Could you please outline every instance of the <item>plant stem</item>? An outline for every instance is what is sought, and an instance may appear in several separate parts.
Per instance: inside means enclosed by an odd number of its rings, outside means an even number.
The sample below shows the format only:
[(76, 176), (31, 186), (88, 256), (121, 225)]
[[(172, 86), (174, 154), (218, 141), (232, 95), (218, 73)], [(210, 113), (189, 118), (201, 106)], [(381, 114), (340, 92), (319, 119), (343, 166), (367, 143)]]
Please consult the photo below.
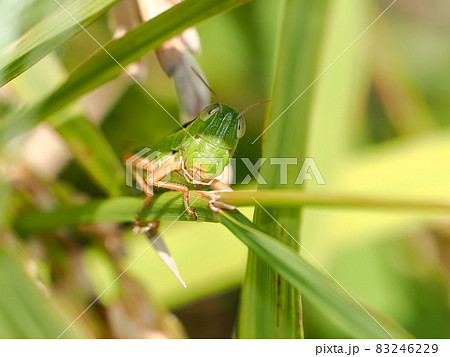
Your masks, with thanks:
[(332, 207), (363, 208), (394, 209), (399, 210), (422, 210), (427, 211), (431, 210), (435, 212), (450, 213), (450, 200), (444, 201), (422, 199), (400, 198), (395, 198), (338, 194), (322, 194), (288, 190), (261, 190), (259, 191), (245, 191), (223, 192), (218, 194), (221, 202), (236, 206), (254, 206), (257, 200), (261, 205), (272, 206), (296, 207), (307, 206)]

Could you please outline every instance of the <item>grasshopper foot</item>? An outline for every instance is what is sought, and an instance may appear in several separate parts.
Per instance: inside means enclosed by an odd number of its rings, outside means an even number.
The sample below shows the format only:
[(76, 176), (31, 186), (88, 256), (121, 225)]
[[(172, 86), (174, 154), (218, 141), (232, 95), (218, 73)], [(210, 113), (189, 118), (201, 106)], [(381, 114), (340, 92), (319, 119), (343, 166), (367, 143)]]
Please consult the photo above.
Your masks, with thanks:
[(236, 208), (235, 206), (229, 205), (225, 203), (218, 201), (218, 196), (212, 191), (198, 191), (198, 193), (209, 200), (209, 206), (211, 210), (215, 213), (219, 213), (222, 210), (235, 210)]
[(156, 221), (146, 222), (141, 222), (139, 216), (139, 212), (137, 212), (135, 216), (134, 227), (133, 225), (132, 232), (135, 234), (141, 233), (145, 233), (149, 232), (153, 229), (154, 229), (158, 228), (159, 224), (160, 223)]
[(184, 202), (187, 213), (195, 220), (199, 219), (198, 218), (197, 213), (196, 215), (195, 209), (191, 209), (190, 206), (190, 195), (189, 191), (185, 191), (184, 194)]
[(188, 207), (186, 209), (189, 215), (195, 220), (197, 220), (198, 219), (198, 215), (196, 214), (195, 209), (193, 210)]

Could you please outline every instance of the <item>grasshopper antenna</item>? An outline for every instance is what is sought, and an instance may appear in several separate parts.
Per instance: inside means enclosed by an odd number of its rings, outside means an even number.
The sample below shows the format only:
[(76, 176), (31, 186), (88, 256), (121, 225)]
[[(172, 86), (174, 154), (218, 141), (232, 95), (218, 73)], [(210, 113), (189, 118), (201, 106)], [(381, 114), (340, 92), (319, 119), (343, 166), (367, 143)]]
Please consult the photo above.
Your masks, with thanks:
[(222, 111), (222, 105), (220, 100), (218, 96), (214, 91), (201, 76), (195, 68), (191, 66), (192, 71), (193, 71), (196, 75), (203, 83), (205, 85), (215, 98), (216, 99), (219, 106), (221, 113)]
[(272, 100), (268, 99), (270, 100), (267, 100), (255, 103), (249, 106), (242, 111), (242, 112), (238, 115), (242, 117), (244, 113), (253, 108), (260, 105), (270, 102)]

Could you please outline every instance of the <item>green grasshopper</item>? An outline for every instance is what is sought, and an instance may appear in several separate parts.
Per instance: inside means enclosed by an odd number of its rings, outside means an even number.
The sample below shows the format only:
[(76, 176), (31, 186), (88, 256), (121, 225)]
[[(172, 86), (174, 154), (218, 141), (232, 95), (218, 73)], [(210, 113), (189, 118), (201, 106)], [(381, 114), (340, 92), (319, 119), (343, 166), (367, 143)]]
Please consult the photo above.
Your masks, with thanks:
[[(156, 187), (183, 192), (184, 205), (188, 214), (197, 220), (197, 215), (190, 205), (190, 189), (194, 189), (205, 198), (209, 199), (209, 206), (213, 212), (217, 212), (221, 209), (235, 209), (235, 207), (216, 201), (215, 191), (233, 191), (227, 184), (217, 179), (224, 171), (235, 151), (239, 141), (245, 133), (246, 127), (243, 115), (248, 109), (268, 101), (253, 104), (240, 113), (236, 110), (229, 106), (221, 104), (219, 97), (215, 93), (196, 71), (192, 69), (217, 100), (217, 103), (208, 106), (202, 110), (198, 117), (161, 141), (152, 150), (158, 154), (150, 159), (131, 155), (124, 156), (127, 161), (132, 157), (132, 173), (141, 189), (145, 192), (147, 197), (144, 203), (144, 208), (148, 205), (153, 197), (152, 187)], [(160, 222), (141, 222), (137, 212), (133, 233), (145, 233), (152, 242), (159, 255), (185, 287), (175, 263), (162, 239), (158, 239), (157, 229)], [(207, 187), (213, 191), (197, 190)], [(147, 175), (142, 175), (143, 171)]]

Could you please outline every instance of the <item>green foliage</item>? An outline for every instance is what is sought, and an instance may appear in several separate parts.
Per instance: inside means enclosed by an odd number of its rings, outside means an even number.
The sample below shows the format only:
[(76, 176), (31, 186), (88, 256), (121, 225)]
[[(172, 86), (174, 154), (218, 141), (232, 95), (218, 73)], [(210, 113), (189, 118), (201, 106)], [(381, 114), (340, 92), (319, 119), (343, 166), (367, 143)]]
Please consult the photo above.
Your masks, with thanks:
[[(34, 26), (13, 43), (9, 44), (6, 48), (2, 49), (0, 56), (0, 87), (32, 66), (57, 47), (82, 30), (80, 26), (61, 8), (55, 2), (54, 5), (56, 9), (54, 12)], [(87, 26), (101, 15), (109, 10), (119, 0), (75, 0), (63, 4), (67, 11), (83, 26)], [(33, 8), (27, 10), (33, 12)]]
[[(328, 195), (324, 196), (293, 191), (270, 190), (266, 191), (261, 190), (256, 192), (243, 191), (231, 192), (224, 192), (219, 195), (219, 201), (238, 206), (254, 206), (256, 201), (266, 207), (292, 207), (299, 208), (307, 206), (345, 208), (360, 208), (393, 210), (400, 209), (407, 211), (414, 211), (446, 214), (450, 214), (450, 203), (437, 201), (385, 199), (366, 197), (339, 196), (335, 197)], [(133, 220), (136, 212), (140, 210), (144, 202), (142, 198), (125, 196), (102, 200), (92, 200), (85, 204), (65, 205), (50, 211), (41, 211), (29, 212), (22, 215), (15, 221), (15, 228), (23, 235), (43, 232), (69, 226), (105, 222), (129, 222)], [(144, 221), (195, 221), (185, 210), (183, 200), (183, 194), (176, 192), (167, 192), (156, 196), (148, 207), (142, 210), (141, 217)], [(207, 200), (195, 192), (191, 192), (191, 205), (198, 215), (197, 222), (218, 222), (218, 217), (211, 212)]]
[[(80, 205), (64, 206), (49, 212), (37, 212), (25, 214), (16, 221), (16, 227), (18, 231), (24, 234), (29, 234), (33, 232), (40, 232), (57, 228), (82, 224), (105, 222), (130, 222), (134, 220), (135, 213), (141, 209), (143, 204), (143, 199), (136, 197), (119, 197), (111, 199), (95, 201), (91, 200), (88, 204)], [(156, 197), (151, 204), (141, 215), (141, 219), (150, 221), (155, 220), (164, 220), (171, 221), (175, 220), (186, 221), (193, 221), (192, 217), (184, 211), (183, 196), (176, 192), (168, 192), (163, 195)], [(198, 197), (194, 192), (191, 199), (198, 214), (198, 222), (216, 220), (208, 206), (208, 202)]]
[[(441, 45), (447, 38), (440, 28), (424, 28), (397, 4), (341, 56), (343, 52), (382, 11), (375, 2), (266, 0), (252, 2), (235, 0), (187, 0), (104, 46), (123, 67), (141, 59), (149, 74), (130, 86), (130, 78), (113, 81), (124, 70), (100, 48), (69, 74), (64, 68), (70, 58), (93, 42), (55, 2), (29, 1), (12, 14), (18, 30), (11, 42), (10, 33), (2, 32), (0, 43), (8, 43), (0, 56), (0, 81), (4, 86), (0, 94), (0, 136), (1, 140), (0, 223), (0, 337), (55, 338), (122, 272), (127, 271), (71, 328), (66, 336), (123, 337), (124, 330), (141, 332), (145, 337), (180, 337), (184, 333), (167, 309), (183, 307), (242, 285), (242, 300), (236, 328), (236, 337), (302, 337), (308, 337), (387, 337), (383, 327), (394, 337), (449, 337), (447, 266), (442, 253), (448, 250), (450, 199), (448, 195), (449, 104), (444, 95), (448, 89), (450, 53)], [(260, 171), (270, 185), (260, 185), (256, 193), (238, 185), (236, 192), (220, 194), (220, 200), (240, 208), (213, 215), (206, 201), (193, 192), (191, 202), (199, 217), (196, 223), (185, 211), (180, 192), (159, 193), (141, 215), (142, 220), (162, 220), (160, 229), (189, 288), (183, 288), (150, 250), (146, 236), (131, 234), (131, 224), (144, 199), (127, 195), (121, 158), (133, 146), (151, 146), (177, 127), (147, 92), (170, 112), (176, 111), (175, 90), (153, 57), (143, 56), (174, 35), (197, 24), (203, 46), (202, 68), (223, 102), (240, 109), (268, 97), (274, 99), (266, 112), (265, 127), (259, 118), (262, 109), (246, 113), (248, 129), (237, 150), (238, 182), (246, 176), (239, 158), (248, 157), (254, 163), (261, 155), (269, 159)], [(42, 152), (40, 147), (29, 148), (28, 131), (44, 121), (74, 158), (59, 174), (47, 176), (33, 172), (30, 151)], [(305, 156), (314, 158), (327, 184), (292, 185), (292, 178), (299, 172), (288, 168), (288, 185), (278, 184), (279, 166), (267, 164), (272, 157), (290, 157), (302, 162)], [(116, 1), (77, 0), (61, 3), (86, 27), (108, 11)], [(107, 39), (111, 35), (104, 16), (87, 28)], [(313, 82), (312, 87), (265, 133), (262, 144), (253, 141)], [(85, 103), (90, 101), (104, 109), (100, 125), (94, 124)], [(295, 238), (315, 259), (300, 252)], [(323, 273), (314, 260), (318, 261), (336, 280)], [(256, 201), (281, 223), (282, 228), (259, 206)], [(312, 81), (339, 57), (317, 82)], [(350, 299), (343, 286), (364, 308)], [(235, 7), (230, 13), (204, 21)], [(299, 304), (298, 291), (302, 293), (303, 310)], [(209, 322), (221, 323), (221, 318), (209, 318)], [(366, 310), (383, 326), (379, 327)], [(49, 166), (56, 156), (49, 155)], [(248, 220), (254, 214), (255, 224)]]
[[(100, 129), (91, 123), (79, 105), (71, 105), (49, 118), (48, 122), (62, 137), (79, 164), (103, 191), (113, 196), (118, 195), (122, 190), (122, 185), (124, 174), (120, 161), (113, 151)], [(53, 55), (49, 55), (30, 71), (28, 71), (11, 83), (11, 88), (24, 103), (32, 103), (38, 100), (56, 87), (67, 75), (58, 60)], [(52, 73), (51, 77), (47, 73)]]
[[(344, 326), (352, 337), (361, 338), (388, 338), (392, 336), (365, 311), (350, 300), (344, 293), (341, 287), (328, 277), (317, 271), (291, 248), (262, 232), (253, 224), (238, 212), (224, 212), (221, 216), (221, 222), (226, 226), (256, 254), (261, 259), (297, 289), (301, 291), (312, 301), (336, 321)], [(243, 289), (253, 290), (252, 294), (262, 294), (247, 282)], [(264, 315), (268, 312), (261, 308), (257, 313)], [(252, 272), (247, 269), (247, 274), (251, 274)], [(255, 299), (261, 299), (260, 295)], [(407, 337), (403, 335), (398, 337)]]
[[(297, 97), (300, 88), (306, 88), (314, 79), (321, 35), (327, 1), (288, 1), (280, 1), (279, 27), (275, 60), (275, 70), (272, 86), (272, 102), (266, 114), (265, 126), (268, 130), (263, 137), (263, 157), (278, 158), (289, 158), (301, 163), (306, 154), (309, 114), (314, 91), (308, 92), (302, 100), (302, 105), (283, 113)], [(301, 310), (299, 292), (268, 266), (266, 261), (262, 261), (250, 250), (240, 312), (238, 335), (244, 338), (300, 338), (303, 334), (301, 327)], [(289, 208), (269, 209), (271, 217), (257, 205), (253, 222), (265, 232), (276, 237), (285, 244), (298, 250), (298, 244), (278, 226), (276, 219), (298, 242), (300, 229), (300, 210)], [(263, 188), (271, 189), (280, 188), (302, 190), (304, 186), (295, 184), (295, 172), (286, 170), (286, 182), (280, 182), (277, 164), (261, 168), (261, 176), (273, 178)], [(304, 52), (301, 46), (295, 46), (299, 41), (309, 50)]]
[(144, 54), (181, 31), (220, 12), (224, 11), (251, 0), (187, 0), (138, 27), (119, 39), (112, 41), (81, 65), (56, 89), (42, 100), (28, 108), (4, 119), (0, 135), (0, 144), (8, 140), (31, 127), (80, 96), (113, 79), (123, 72), (125, 66), (138, 59)]

